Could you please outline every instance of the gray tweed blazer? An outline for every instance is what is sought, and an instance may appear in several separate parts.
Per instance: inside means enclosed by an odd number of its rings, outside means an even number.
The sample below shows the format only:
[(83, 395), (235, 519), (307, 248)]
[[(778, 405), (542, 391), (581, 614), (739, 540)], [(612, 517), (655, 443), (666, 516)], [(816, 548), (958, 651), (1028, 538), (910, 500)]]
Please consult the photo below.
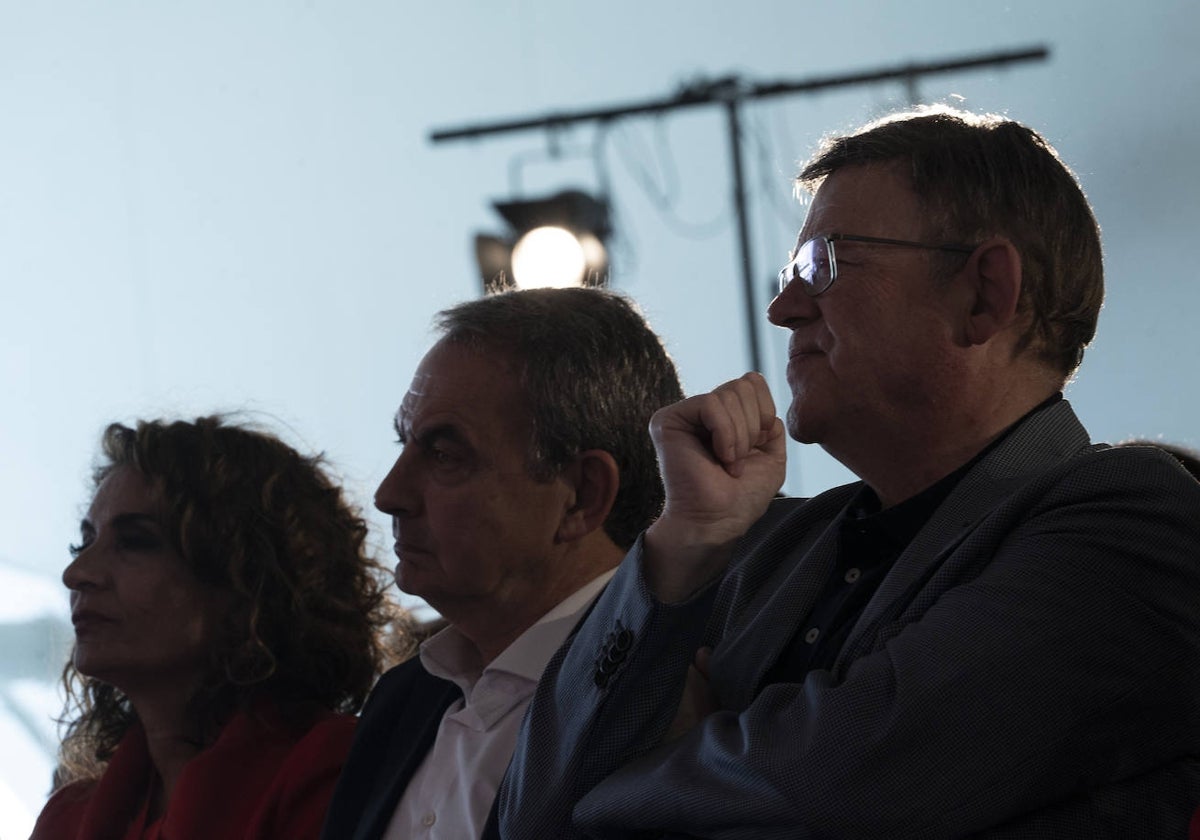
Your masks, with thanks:
[[(810, 500), (778, 500), (744, 539), (725, 579), (683, 605), (663, 605), (652, 599), (642, 580), (640, 546), (635, 546), (584, 624), (551, 661), (536, 694), (500, 797), (502, 834), (514, 840), (579, 837), (832, 838), (1186, 838), (1188, 817), (1200, 803), (1200, 486), (1158, 449), (1094, 446), (1065, 400), (1028, 417), (966, 475), (896, 562), (855, 626), (834, 666), (769, 684), (765, 675), (791, 644), (804, 644), (801, 628), (836, 559), (836, 521), (860, 485), (837, 488)], [(721, 708), (681, 738), (663, 745), (695, 648), (712, 644), (711, 685)]]

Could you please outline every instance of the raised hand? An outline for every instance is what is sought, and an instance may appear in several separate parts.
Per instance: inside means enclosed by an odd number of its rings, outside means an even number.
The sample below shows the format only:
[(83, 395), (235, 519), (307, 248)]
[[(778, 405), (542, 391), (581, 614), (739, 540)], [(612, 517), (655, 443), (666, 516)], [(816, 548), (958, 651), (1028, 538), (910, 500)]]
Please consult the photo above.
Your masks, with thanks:
[(684, 600), (724, 570), (735, 542), (762, 513), (783, 482), (786, 462), (785, 433), (764, 378), (758, 373), (748, 373), (706, 394), (695, 396), (658, 411), (652, 419), (650, 430), (657, 450), (666, 492), (666, 502), (662, 516), (646, 531), (644, 561), (648, 582), (657, 599), (669, 603)]

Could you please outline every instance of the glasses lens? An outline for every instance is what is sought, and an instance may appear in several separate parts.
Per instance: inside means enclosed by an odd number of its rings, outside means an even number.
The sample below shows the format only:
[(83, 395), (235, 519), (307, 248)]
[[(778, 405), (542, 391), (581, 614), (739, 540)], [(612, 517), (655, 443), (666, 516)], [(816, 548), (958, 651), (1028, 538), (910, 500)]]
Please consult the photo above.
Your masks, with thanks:
[(823, 236), (806, 241), (800, 246), (795, 256), (779, 273), (779, 289), (781, 293), (793, 281), (800, 280), (804, 292), (809, 295), (818, 295), (829, 287), (833, 280), (832, 256), (830, 252), (829, 244)]

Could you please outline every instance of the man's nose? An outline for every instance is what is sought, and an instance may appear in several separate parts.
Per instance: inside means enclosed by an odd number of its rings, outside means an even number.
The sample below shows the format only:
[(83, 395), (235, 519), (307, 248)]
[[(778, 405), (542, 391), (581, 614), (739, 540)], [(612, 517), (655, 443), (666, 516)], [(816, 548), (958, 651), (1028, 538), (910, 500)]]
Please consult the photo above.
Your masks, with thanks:
[(770, 303), (767, 310), (768, 320), (774, 325), (785, 328), (794, 328), (800, 324), (813, 320), (819, 315), (819, 307), (815, 299), (804, 292), (799, 281), (793, 281), (783, 288)]
[(393, 516), (410, 515), (414, 512), (419, 504), (419, 495), (415, 492), (411, 467), (406, 458), (406, 452), (402, 452), (379, 485), (375, 493), (374, 500), (375, 507), (382, 512)]

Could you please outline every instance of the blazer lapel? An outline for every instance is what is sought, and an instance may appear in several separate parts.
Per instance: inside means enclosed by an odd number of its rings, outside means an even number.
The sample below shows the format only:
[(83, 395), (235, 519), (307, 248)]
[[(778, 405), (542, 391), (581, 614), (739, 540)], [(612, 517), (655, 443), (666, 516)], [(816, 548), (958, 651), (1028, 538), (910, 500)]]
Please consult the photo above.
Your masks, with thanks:
[(861, 485), (857, 483), (833, 489), (793, 509), (759, 541), (751, 541), (738, 552), (748, 560), (735, 569), (720, 595), (731, 603), (731, 623), (720, 630), (720, 643), (714, 651), (711, 668), (723, 676), (711, 684), (720, 688), (722, 708), (744, 709), (758, 692), (759, 684), (794, 636), (797, 625), (812, 608), (836, 562), (838, 545), (838, 520)]
[(976, 525), (1015, 490), (1046, 469), (1087, 446), (1090, 439), (1066, 400), (1060, 400), (1023, 421), (999, 445), (968, 472), (896, 561), (858, 620), (838, 658), (838, 665), (861, 655), (872, 646), (876, 628), (897, 614)]
[(354, 840), (377, 840), (383, 836), (403, 793), (416, 770), (432, 747), (445, 710), (462, 694), (454, 683), (430, 675), (422, 669), (418, 678), (403, 706), (395, 709), (396, 727), (391, 737), (386, 759), (388, 765), (380, 768), (376, 790), (358, 825)]

